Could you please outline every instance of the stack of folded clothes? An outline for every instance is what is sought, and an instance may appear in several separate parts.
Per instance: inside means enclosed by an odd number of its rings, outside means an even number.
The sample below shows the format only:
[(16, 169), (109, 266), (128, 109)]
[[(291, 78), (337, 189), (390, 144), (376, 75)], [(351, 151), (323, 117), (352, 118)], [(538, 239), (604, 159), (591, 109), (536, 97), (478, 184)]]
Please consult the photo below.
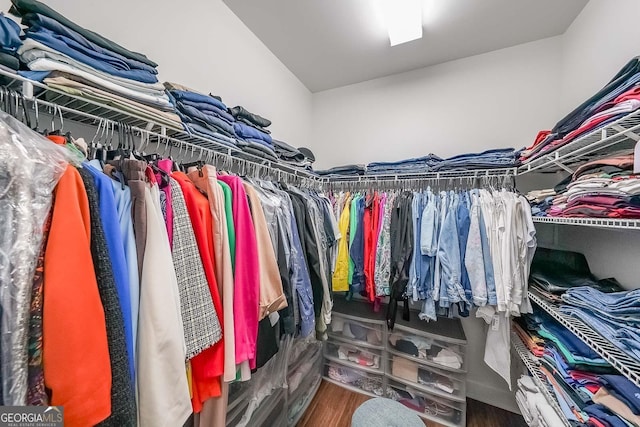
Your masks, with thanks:
[(563, 303), (560, 307), (560, 312), (579, 319), (601, 335), (613, 345), (633, 359), (640, 361), (640, 290), (605, 293), (587, 286), (568, 289), (562, 296)]
[(234, 129), (235, 119), (228, 111), (227, 106), (223, 103), (221, 98), (216, 96), (203, 94), (177, 83), (165, 82), (164, 85), (171, 96), (173, 102), (187, 132), (206, 138), (214, 140), (224, 145), (235, 147), (237, 146), (237, 137)]
[(541, 298), (553, 303), (561, 302), (561, 295), (568, 290), (576, 287), (587, 286), (608, 293), (621, 291), (622, 288), (615, 278), (597, 279), (591, 272), (585, 256), (581, 253), (538, 247), (533, 259), (529, 276), (530, 288), (536, 292)]
[(459, 155), (446, 159), (434, 166), (434, 171), (442, 171), (464, 169), (478, 169), (509, 168), (519, 166), (519, 152), (510, 147), (505, 149), (495, 149), (489, 150), (479, 153), (470, 153)]
[(290, 165), (309, 170), (312, 171), (312, 165), (315, 161), (315, 157), (309, 149), (303, 147), (299, 148), (296, 148), (282, 141), (273, 139), (274, 150), (279, 160)]
[(133, 52), (105, 38), (74, 23), (47, 6), (35, 0), (12, 0), (13, 6), (10, 12), (22, 17), (22, 23), (26, 26), (24, 42), (18, 50), (21, 59), (31, 71), (25, 73), (26, 77), (42, 81), (53, 88), (74, 95), (114, 106), (165, 125), (178, 126), (180, 122), (164, 90), (164, 86), (158, 82), (156, 64), (140, 53)]
[(564, 195), (566, 199), (566, 205), (558, 215), (571, 217), (640, 218), (640, 177), (633, 174), (633, 152), (626, 151), (586, 163), (575, 171)]
[(17, 53), (18, 50), (22, 44), (20, 37), (20, 32), (21, 30), (18, 24), (0, 12), (0, 67), (2, 70), (14, 73), (18, 70), (20, 65)]
[(554, 197), (557, 194), (554, 189), (545, 189), (541, 190), (537, 190), (531, 191), (525, 195), (531, 206), (532, 216), (547, 216), (547, 212), (552, 206)]
[(529, 147), (522, 151), (520, 159), (524, 162), (539, 157), (571, 142), (588, 133), (601, 128), (637, 110), (640, 106), (640, 56), (629, 61), (614, 77), (609, 83), (598, 92), (579, 106), (556, 124), (552, 130), (539, 132), (533, 144)]
[[(514, 329), (530, 336), (535, 340), (540, 370), (553, 392), (565, 417), (573, 425), (578, 424), (601, 425), (596, 423), (611, 418), (613, 419), (619, 415), (616, 411), (605, 407), (593, 406), (601, 402), (600, 398), (606, 391), (601, 391), (607, 382), (607, 378), (611, 378), (616, 382), (625, 379), (616, 372), (607, 361), (603, 359), (577, 337), (545, 313), (535, 310), (532, 314), (527, 315), (514, 321)], [(533, 391), (528, 387), (520, 388), (520, 394), (516, 400), (528, 407), (527, 414), (532, 410), (533, 396), (529, 396), (525, 391)]]
[(366, 169), (364, 165), (356, 164), (346, 165), (334, 167), (326, 170), (317, 170), (314, 172), (321, 176), (333, 177), (340, 176), (353, 176), (364, 175)]
[[(366, 174), (373, 174), (423, 173), (453, 170), (468, 169), (484, 169), (507, 168), (519, 166), (519, 152), (511, 148), (506, 149), (495, 149), (489, 150), (479, 153), (470, 153), (453, 156), (447, 159), (443, 159), (433, 154), (417, 158), (413, 158), (394, 162), (377, 162), (371, 163), (366, 166)], [(348, 165), (337, 171), (331, 170), (331, 174), (347, 175), (353, 173), (352, 165)], [(317, 173), (323, 174), (324, 170)]]
[[(551, 196), (551, 190), (538, 197), (528, 197), (532, 207), (536, 207), (536, 215), (542, 215), (568, 217), (633, 218), (640, 218), (640, 177), (633, 174), (634, 155), (632, 151), (624, 150), (584, 164), (577, 169), (573, 174), (554, 188), (555, 196)], [(542, 203), (538, 201), (541, 197), (549, 194)]]
[(385, 174), (408, 173), (422, 173), (432, 171), (443, 159), (431, 153), (426, 156), (393, 162), (379, 162), (369, 163), (366, 168), (367, 174)]
[(563, 422), (537, 386), (535, 384), (532, 378), (523, 374), (517, 381), (516, 401), (521, 411), (523, 417), (528, 425), (534, 427), (544, 427), (563, 426)]
[(277, 160), (277, 156), (274, 147), (273, 140), (267, 127), (271, 126), (271, 121), (254, 113), (250, 112), (241, 106), (236, 106), (229, 110), (235, 119), (234, 128), (236, 135), (243, 143), (243, 151), (273, 160)]

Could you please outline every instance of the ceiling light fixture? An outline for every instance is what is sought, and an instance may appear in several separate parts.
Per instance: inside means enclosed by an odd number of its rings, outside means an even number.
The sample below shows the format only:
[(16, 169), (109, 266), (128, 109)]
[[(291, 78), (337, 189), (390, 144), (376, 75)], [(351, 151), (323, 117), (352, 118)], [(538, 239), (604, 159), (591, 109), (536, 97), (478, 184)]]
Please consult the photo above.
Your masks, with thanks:
[(376, 0), (377, 6), (380, 14), (384, 20), (389, 35), (390, 45), (394, 46), (414, 40), (422, 38), (422, 0)]

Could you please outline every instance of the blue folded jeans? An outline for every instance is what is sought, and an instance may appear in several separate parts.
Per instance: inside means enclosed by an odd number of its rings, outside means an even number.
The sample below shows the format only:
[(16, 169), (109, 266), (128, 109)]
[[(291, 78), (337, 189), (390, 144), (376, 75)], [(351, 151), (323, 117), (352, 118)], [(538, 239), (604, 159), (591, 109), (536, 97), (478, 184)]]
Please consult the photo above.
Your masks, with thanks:
[(593, 288), (584, 286), (567, 290), (562, 296), (562, 299), (566, 304), (587, 309), (596, 313), (601, 317), (611, 322), (619, 322), (631, 324), (636, 326), (640, 325), (640, 290), (627, 291), (610, 293), (604, 293)]
[(582, 308), (564, 305), (559, 310), (563, 313), (579, 319), (599, 333), (613, 345), (631, 357), (640, 361), (640, 329), (631, 326), (624, 323), (616, 323), (605, 320), (595, 312)]

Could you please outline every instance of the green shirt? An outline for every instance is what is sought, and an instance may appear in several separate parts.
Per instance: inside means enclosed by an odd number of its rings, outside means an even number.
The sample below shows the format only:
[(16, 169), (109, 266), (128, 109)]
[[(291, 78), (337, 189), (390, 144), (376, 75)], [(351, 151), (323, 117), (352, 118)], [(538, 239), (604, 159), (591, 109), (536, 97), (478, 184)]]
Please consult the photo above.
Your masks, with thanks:
[(232, 191), (229, 185), (221, 181), (217, 181), (224, 193), (225, 205), (226, 224), (227, 224), (230, 252), (233, 270), (235, 274), (235, 246), (236, 248), (235, 239), (235, 228), (233, 219), (232, 202)]

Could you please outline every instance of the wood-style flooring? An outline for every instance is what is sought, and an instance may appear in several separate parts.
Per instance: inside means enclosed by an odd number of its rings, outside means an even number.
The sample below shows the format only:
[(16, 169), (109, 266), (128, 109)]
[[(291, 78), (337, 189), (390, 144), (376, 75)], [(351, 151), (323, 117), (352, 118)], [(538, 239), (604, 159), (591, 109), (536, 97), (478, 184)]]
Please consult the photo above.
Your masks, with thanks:
[[(297, 427), (350, 427), (352, 415), (359, 405), (368, 400), (368, 396), (353, 392), (323, 380), (319, 390), (299, 423)], [(527, 427), (526, 423), (521, 416), (471, 399), (467, 399), (467, 427)], [(439, 427), (439, 424), (429, 422), (426, 427)]]

